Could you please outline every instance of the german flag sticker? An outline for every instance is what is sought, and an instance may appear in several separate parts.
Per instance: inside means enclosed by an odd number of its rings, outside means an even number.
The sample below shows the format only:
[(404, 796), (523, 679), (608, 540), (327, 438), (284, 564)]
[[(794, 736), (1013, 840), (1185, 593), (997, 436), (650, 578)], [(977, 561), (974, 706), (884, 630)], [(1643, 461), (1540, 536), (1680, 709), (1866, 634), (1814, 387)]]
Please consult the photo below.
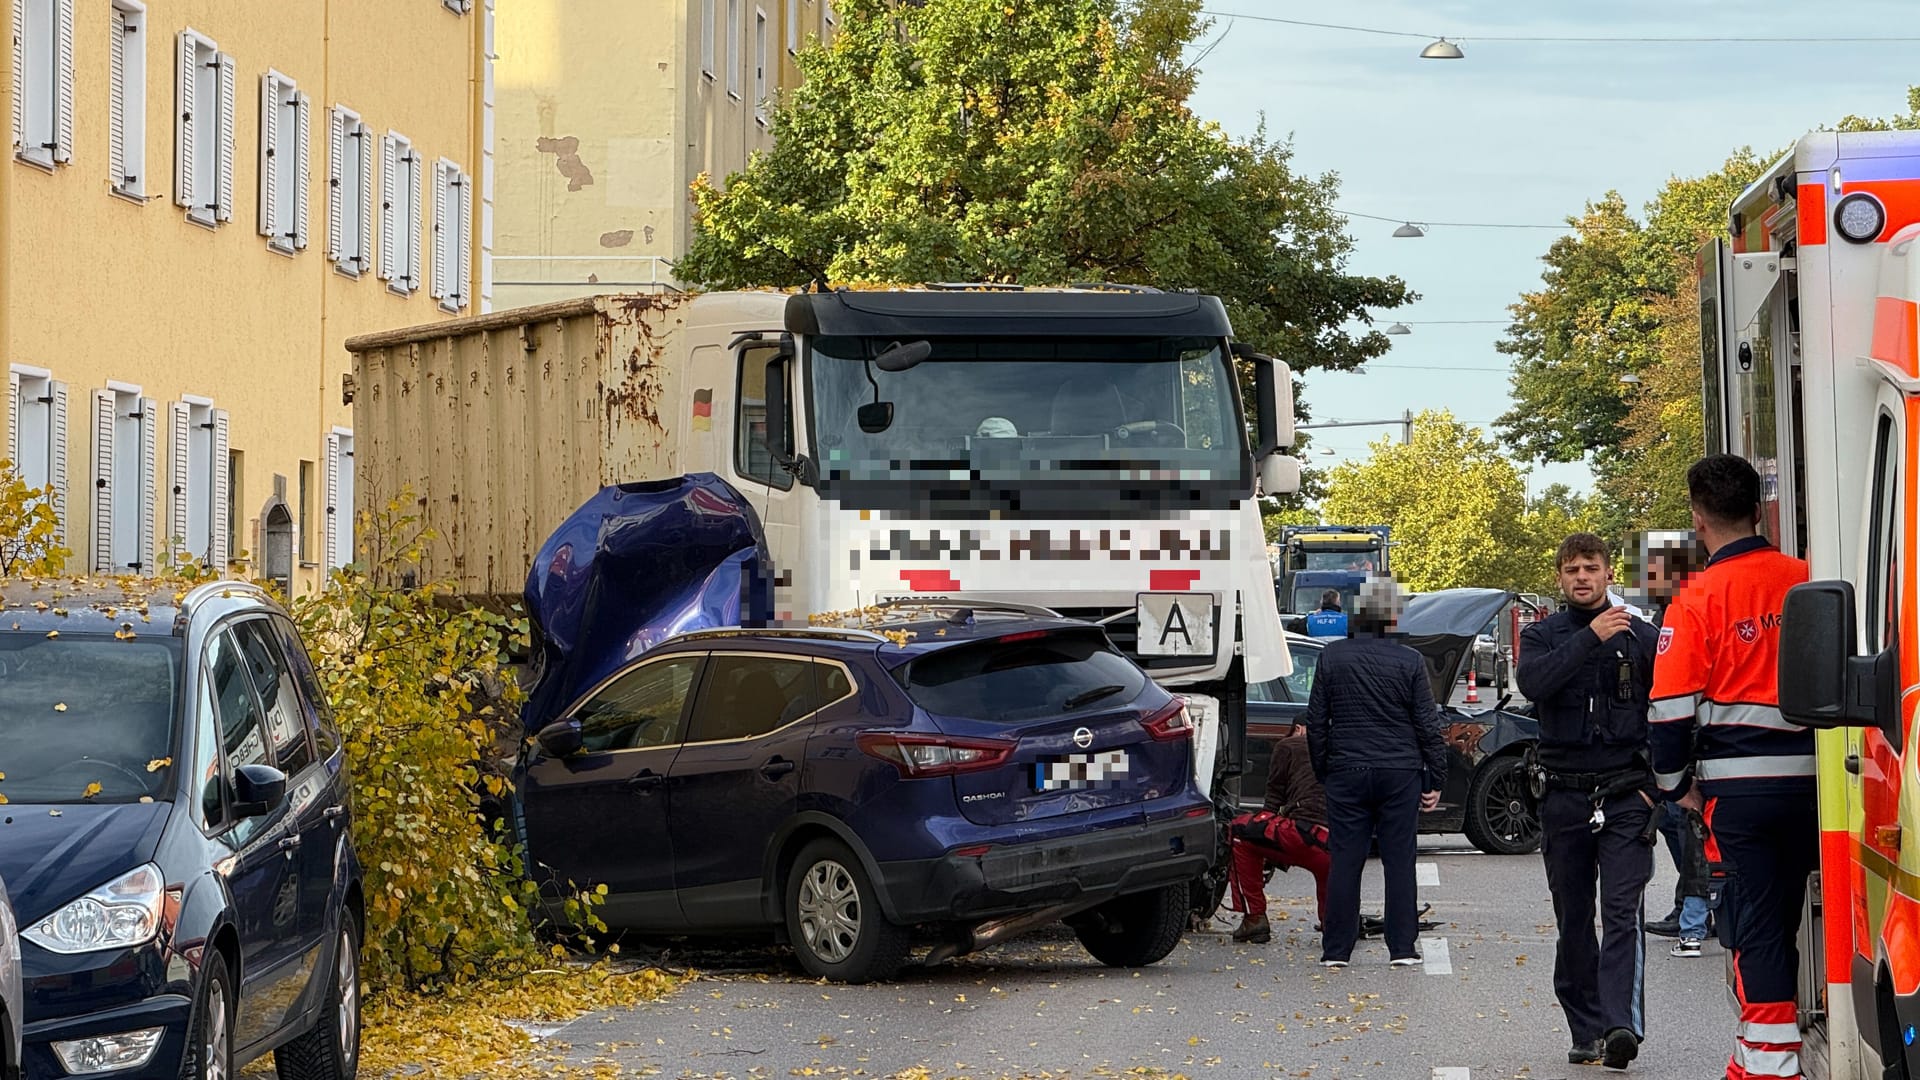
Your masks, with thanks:
[(697, 431), (711, 431), (712, 401), (712, 388), (702, 388), (695, 391), (693, 399), (692, 414), (692, 428)]

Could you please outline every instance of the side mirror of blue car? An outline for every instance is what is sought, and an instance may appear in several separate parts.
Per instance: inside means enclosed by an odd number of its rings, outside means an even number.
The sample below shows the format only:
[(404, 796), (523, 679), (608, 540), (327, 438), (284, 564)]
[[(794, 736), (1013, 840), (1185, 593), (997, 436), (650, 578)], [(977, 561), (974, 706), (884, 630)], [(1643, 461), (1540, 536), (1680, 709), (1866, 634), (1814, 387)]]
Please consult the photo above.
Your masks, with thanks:
[(581, 749), (584, 741), (582, 725), (577, 719), (566, 719), (549, 724), (538, 732), (536, 738), (543, 751), (550, 757), (559, 758), (569, 757)]
[(236, 768), (234, 780), (234, 804), (231, 809), (235, 820), (266, 815), (279, 806), (286, 798), (287, 776), (278, 769), (264, 764), (246, 764)]

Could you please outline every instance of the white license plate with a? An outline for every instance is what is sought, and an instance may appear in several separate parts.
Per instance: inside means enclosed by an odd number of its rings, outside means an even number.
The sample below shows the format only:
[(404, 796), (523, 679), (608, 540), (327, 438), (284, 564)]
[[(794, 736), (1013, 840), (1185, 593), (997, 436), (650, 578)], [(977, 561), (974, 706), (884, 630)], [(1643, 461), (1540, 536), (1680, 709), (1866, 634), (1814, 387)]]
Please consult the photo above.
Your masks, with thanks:
[(1214, 595), (1206, 592), (1148, 592), (1137, 594), (1137, 652), (1144, 656), (1214, 656)]

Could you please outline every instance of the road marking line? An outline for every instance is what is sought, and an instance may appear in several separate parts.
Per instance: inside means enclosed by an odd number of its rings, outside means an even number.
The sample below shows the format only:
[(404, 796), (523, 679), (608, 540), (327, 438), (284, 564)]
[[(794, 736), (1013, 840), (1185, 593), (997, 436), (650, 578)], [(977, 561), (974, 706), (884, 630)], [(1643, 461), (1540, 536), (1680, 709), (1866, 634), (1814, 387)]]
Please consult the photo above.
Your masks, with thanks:
[(1433, 1067), (1432, 1072), (1432, 1080), (1471, 1080), (1470, 1070), (1465, 1067)]
[(1438, 864), (1430, 862), (1424, 862), (1416, 864), (1416, 873), (1417, 885), (1421, 887), (1438, 887), (1440, 883)]
[(1426, 940), (1422, 951), (1423, 959), (1422, 967), (1428, 975), (1444, 976), (1453, 974), (1447, 938), (1440, 937)]

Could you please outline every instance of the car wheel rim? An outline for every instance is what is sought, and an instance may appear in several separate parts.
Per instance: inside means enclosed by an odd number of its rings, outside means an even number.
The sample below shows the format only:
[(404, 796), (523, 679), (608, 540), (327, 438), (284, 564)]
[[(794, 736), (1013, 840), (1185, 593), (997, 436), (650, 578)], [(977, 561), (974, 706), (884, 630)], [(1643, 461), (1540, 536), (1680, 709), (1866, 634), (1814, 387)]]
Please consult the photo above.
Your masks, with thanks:
[(228, 1012), (225, 1001), (224, 987), (217, 980), (209, 989), (207, 1004), (208, 1013), (205, 1045), (203, 1049), (203, 1074), (207, 1080), (227, 1080)]
[(802, 879), (798, 900), (800, 929), (807, 947), (819, 958), (829, 963), (841, 963), (850, 955), (858, 939), (861, 925), (861, 912), (858, 891), (848, 870), (835, 860), (823, 860), (812, 865)]
[(1495, 779), (1489, 786), (1487, 813), (1489, 824), (1494, 834), (1504, 840), (1521, 843), (1529, 842), (1538, 831), (1538, 824), (1526, 807), (1523, 773), (1518, 769), (1512, 769)]
[(339, 1013), (337, 1023), (341, 1059), (348, 1067), (347, 1072), (351, 1073), (357, 1046), (358, 1002), (357, 960), (354, 954), (353, 935), (343, 932), (340, 943), (337, 969), (340, 991)]

